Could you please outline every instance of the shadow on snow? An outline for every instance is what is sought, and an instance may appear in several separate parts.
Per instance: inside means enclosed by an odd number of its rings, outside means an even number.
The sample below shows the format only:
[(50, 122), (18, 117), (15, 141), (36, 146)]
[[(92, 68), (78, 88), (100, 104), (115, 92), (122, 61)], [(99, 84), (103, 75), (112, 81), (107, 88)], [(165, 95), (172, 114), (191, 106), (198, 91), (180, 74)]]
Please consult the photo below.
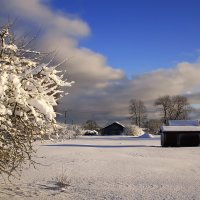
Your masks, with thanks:
[(146, 140), (160, 140), (160, 136), (159, 136), (152, 138), (143, 138), (128, 136), (123, 136), (125, 137), (121, 136), (83, 136), (77, 139), (82, 140), (112, 140), (117, 141), (115, 140), (124, 141), (131, 141)]
[(155, 146), (151, 145), (153, 146), (147, 145), (95, 145), (79, 144), (51, 144), (47, 145), (42, 145), (40, 146), (55, 147), (80, 147), (95, 148), (126, 148), (141, 147), (161, 147), (159, 146)]

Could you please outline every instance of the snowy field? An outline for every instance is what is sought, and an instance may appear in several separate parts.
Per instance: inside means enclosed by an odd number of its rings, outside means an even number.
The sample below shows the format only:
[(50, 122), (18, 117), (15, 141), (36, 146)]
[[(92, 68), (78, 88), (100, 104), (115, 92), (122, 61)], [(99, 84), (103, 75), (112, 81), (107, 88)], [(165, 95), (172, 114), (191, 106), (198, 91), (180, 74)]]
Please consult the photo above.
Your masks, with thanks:
[[(160, 148), (160, 137), (144, 139), (122, 136), (109, 136), (105, 137), (99, 136), (87, 136), (76, 139), (57, 143), (47, 142), (42, 144), (38, 143), (34, 144), (38, 150), (38, 156), (44, 157), (36, 160), (43, 165), (37, 166), (37, 169), (28, 169), (24, 170), (21, 180), (15, 180), (14, 185), (6, 184), (0, 181), (0, 199), (3, 200), (17, 199), (22, 200), (26, 199), (37, 200), (49, 200), (53, 199), (74, 200), (139, 200), (143, 199), (162, 200), (195, 200), (200, 199), (200, 147), (168, 148)], [(64, 171), (69, 186), (65, 188), (58, 187), (55, 183), (56, 178)]]

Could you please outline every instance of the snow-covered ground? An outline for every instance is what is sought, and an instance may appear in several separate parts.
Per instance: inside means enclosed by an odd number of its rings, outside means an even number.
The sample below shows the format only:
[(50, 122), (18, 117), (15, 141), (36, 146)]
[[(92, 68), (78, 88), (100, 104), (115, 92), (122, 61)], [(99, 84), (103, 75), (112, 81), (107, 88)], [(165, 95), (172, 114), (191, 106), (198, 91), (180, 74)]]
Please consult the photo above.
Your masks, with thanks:
[[(28, 200), (62, 199), (67, 200), (128, 200), (139, 200), (143, 199), (162, 200), (174, 199), (181, 200), (195, 200), (200, 199), (200, 147), (168, 148), (160, 148), (160, 138), (138, 138), (123, 136), (109, 136), (105, 137), (99, 136), (83, 136), (78, 139), (68, 140), (58, 143), (46, 142), (42, 144), (37, 142), (36, 146), (38, 149), (38, 156), (44, 157), (36, 159), (43, 165), (37, 166), (37, 169), (27, 169), (23, 171), (21, 180), (15, 180), (14, 185), (6, 184), (0, 181), (0, 199), (5, 200), (11, 199)], [(55, 180), (63, 171), (68, 178), (70, 186), (64, 189), (55, 185)]]

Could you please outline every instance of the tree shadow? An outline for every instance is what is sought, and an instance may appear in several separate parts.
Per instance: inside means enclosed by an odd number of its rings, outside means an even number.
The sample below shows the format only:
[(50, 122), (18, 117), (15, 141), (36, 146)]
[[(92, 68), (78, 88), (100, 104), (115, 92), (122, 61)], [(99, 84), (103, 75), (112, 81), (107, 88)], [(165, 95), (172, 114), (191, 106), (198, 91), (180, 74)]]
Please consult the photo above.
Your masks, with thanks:
[(96, 145), (80, 144), (49, 144), (47, 145), (42, 145), (40, 146), (55, 147), (76, 147), (91, 148), (128, 148), (143, 147), (159, 147), (161, 146), (145, 145)]
[(133, 141), (138, 140), (136, 141), (141, 140), (160, 140), (160, 137), (148, 138), (142, 138), (131, 136), (84, 136), (77, 138), (80, 140), (112, 140), (116, 141), (118, 140), (122, 141), (120, 140), (125, 141)]

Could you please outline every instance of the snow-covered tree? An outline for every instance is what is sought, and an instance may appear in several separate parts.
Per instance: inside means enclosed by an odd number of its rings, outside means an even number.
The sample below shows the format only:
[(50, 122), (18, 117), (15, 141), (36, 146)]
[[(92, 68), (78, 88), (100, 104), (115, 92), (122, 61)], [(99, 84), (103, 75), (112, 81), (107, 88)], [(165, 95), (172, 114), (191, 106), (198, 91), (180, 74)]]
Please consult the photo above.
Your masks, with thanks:
[(52, 124), (52, 126), (56, 127), (56, 122), (55, 120), (56, 114), (53, 107), (57, 105), (58, 96), (62, 93), (61, 87), (68, 86), (70, 87), (72, 83), (62, 79), (64, 78), (56, 68), (60, 65), (53, 66), (51, 61), (47, 63), (41, 63), (41, 53), (27, 48), (23, 45), (16, 45), (14, 37), (10, 30), (10, 25), (6, 25), (0, 29), (0, 174), (5, 174), (12, 175), (14, 171), (18, 171), (22, 166), (22, 165), (28, 161), (34, 162), (32, 159), (32, 154), (34, 151), (32, 147), (32, 141), (37, 137), (41, 137), (45, 132), (47, 125)]

